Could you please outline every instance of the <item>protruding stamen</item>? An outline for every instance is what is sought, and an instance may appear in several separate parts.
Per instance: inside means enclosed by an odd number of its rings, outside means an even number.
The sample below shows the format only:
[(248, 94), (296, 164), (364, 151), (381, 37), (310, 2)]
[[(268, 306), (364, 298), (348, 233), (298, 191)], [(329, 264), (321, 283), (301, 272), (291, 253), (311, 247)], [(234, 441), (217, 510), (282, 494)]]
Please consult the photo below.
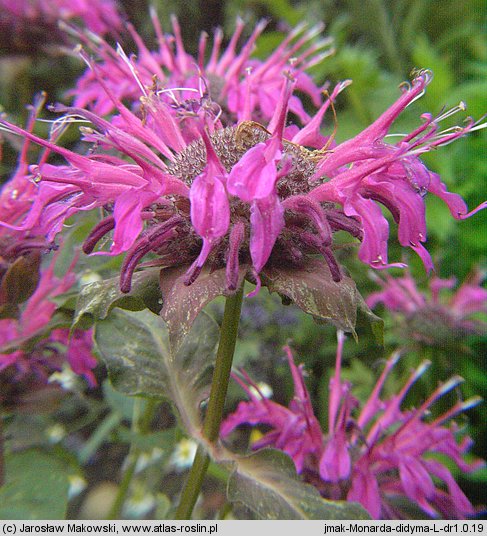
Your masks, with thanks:
[(149, 252), (156, 249), (169, 239), (174, 237), (175, 228), (184, 221), (181, 216), (175, 215), (160, 225), (151, 229), (147, 234), (138, 240), (132, 248), (128, 251), (121, 268), (120, 285), (120, 290), (125, 293), (130, 292), (133, 273), (140, 259)]
[(147, 92), (133, 63), (127, 55), (120, 44), (117, 42), (117, 53), (128, 67), (133, 76), (134, 79), (137, 85), (140, 89), (143, 95), (147, 97)]
[(318, 236), (304, 232), (300, 237), (305, 243), (314, 248), (322, 254), (326, 261), (330, 271), (333, 281), (337, 283), (341, 281), (343, 276), (339, 265), (338, 264), (330, 247), (324, 244), (323, 243)]
[(100, 221), (91, 231), (90, 233), (83, 243), (82, 248), (84, 253), (88, 254), (92, 253), (96, 245), (100, 240), (104, 236), (109, 232), (114, 229), (115, 225), (115, 220), (113, 216), (109, 216)]

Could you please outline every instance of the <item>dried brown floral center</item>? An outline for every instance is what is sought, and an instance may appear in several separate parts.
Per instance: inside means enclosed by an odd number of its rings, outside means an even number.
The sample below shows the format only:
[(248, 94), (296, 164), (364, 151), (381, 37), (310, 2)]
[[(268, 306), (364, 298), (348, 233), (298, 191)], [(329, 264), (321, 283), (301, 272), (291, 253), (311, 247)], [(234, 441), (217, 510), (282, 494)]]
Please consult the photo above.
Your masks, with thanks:
[[(249, 149), (270, 139), (271, 135), (265, 128), (258, 123), (246, 120), (235, 127), (227, 127), (217, 131), (210, 135), (212, 145), (219, 159), (228, 173), (233, 167)], [(312, 184), (311, 179), (315, 173), (317, 160), (323, 156), (316, 151), (312, 151), (284, 139), (283, 144), (283, 162), (287, 159), (291, 159), (291, 169), (277, 182), (277, 192), (280, 198), (284, 199), (292, 195), (302, 195), (308, 193), (317, 184)], [(168, 172), (182, 180), (190, 186), (195, 178), (204, 171), (207, 161), (206, 151), (203, 140), (199, 139), (193, 142), (182, 151), (176, 155), (174, 160), (168, 166)]]

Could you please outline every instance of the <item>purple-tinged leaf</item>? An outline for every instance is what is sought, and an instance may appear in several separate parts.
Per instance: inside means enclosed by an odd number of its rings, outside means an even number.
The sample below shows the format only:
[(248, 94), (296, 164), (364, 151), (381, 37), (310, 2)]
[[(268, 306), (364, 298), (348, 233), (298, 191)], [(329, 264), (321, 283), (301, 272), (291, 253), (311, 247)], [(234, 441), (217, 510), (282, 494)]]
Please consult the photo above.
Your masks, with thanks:
[(261, 273), (263, 284), (267, 286), (270, 292), (276, 292), (289, 299), (305, 312), (313, 316), (316, 320), (330, 322), (338, 328), (348, 332), (354, 333), (360, 296), (352, 279), (346, 276), (339, 282), (334, 282), (328, 266), (324, 261), (317, 259), (310, 259), (303, 268), (289, 267), (284, 266), (278, 268), (274, 266), (265, 269)]
[[(227, 281), (225, 268), (212, 271), (204, 267), (197, 280), (189, 286), (184, 285), (184, 275), (188, 267), (165, 269), (161, 270), (160, 283), (162, 294), (163, 304), (161, 312), (161, 316), (167, 324), (171, 346), (176, 352), (179, 348), (201, 310), (216, 297), (223, 295), (227, 296), (235, 293), (227, 289)], [(243, 280), (248, 269), (247, 265), (241, 265), (239, 271), (237, 289), (243, 284)]]

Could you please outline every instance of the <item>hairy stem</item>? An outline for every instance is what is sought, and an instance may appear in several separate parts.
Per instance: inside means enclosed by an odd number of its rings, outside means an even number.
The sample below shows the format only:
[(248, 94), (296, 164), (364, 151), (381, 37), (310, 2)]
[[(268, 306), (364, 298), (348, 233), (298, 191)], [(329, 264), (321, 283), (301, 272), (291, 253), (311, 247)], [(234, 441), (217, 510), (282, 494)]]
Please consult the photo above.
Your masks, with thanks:
[[(233, 296), (227, 298), (221, 328), (219, 344), (212, 381), (209, 401), (204, 423), (203, 432), (206, 439), (212, 443), (218, 439), (233, 359), (234, 352), (237, 338), (243, 294), (243, 284), (241, 289)], [(200, 492), (204, 477), (208, 467), (210, 459), (204, 448), (200, 445), (181, 496), (175, 519), (190, 519), (195, 504)]]

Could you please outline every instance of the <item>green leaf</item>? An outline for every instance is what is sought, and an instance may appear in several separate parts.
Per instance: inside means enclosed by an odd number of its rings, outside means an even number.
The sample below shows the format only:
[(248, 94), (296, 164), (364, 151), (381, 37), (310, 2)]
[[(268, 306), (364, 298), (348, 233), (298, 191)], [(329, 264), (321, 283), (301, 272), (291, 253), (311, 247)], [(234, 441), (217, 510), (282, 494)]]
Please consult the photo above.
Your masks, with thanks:
[(103, 398), (113, 411), (119, 414), (124, 419), (130, 422), (132, 421), (135, 400), (134, 397), (129, 397), (114, 389), (112, 384), (108, 379), (102, 384), (103, 394)]
[[(189, 286), (184, 285), (184, 277), (187, 267), (161, 270), (160, 286), (163, 298), (163, 304), (161, 315), (168, 327), (171, 346), (176, 352), (188, 333), (194, 321), (202, 309), (209, 303), (217, 297), (223, 295), (227, 296), (232, 294), (227, 291), (225, 269), (220, 269), (210, 272), (209, 268), (204, 268), (194, 283)], [(242, 284), (248, 267), (244, 265), (240, 268), (237, 288)]]
[(362, 299), (356, 288), (354, 281), (345, 275), (339, 283), (334, 282), (327, 264), (323, 261), (318, 259), (310, 259), (304, 268), (286, 267), (275, 267), (265, 268), (261, 274), (263, 283), (267, 286), (270, 292), (276, 292), (292, 301), (305, 312), (313, 316), (316, 320), (330, 322), (338, 328), (348, 332), (355, 333), (355, 327), (357, 316), (357, 309)]
[(132, 280), (132, 290), (128, 293), (121, 293), (119, 286), (119, 276), (99, 282), (94, 282), (85, 286), (81, 290), (77, 303), (73, 323), (73, 328), (88, 328), (96, 321), (105, 319), (112, 309), (116, 307), (123, 309), (134, 311), (142, 310), (146, 307), (156, 312), (160, 311), (159, 269), (148, 269), (135, 273)]
[(121, 442), (129, 443), (142, 451), (150, 451), (157, 448), (161, 451), (161, 456), (165, 456), (173, 450), (179, 435), (177, 428), (171, 428), (156, 432), (145, 434), (135, 433), (126, 428), (122, 427), (117, 432), (117, 437)]
[(219, 334), (219, 328), (215, 321), (203, 312), (196, 320), (191, 330), (175, 354), (170, 351), (168, 327), (161, 318), (148, 310), (133, 312), (116, 309), (106, 319), (98, 322), (95, 329), (95, 339), (102, 357), (106, 363), (111, 381), (116, 389), (127, 395), (140, 395), (170, 400), (177, 409), (183, 424), (190, 434), (201, 426), (199, 411), (200, 405), (208, 396), (212, 370)]
[(322, 498), (314, 487), (301, 481), (296, 473), (292, 460), (279, 450), (265, 449), (249, 456), (235, 459), (235, 469), (229, 479), (227, 492), (229, 501), (242, 503), (256, 514), (258, 519), (309, 519), (313, 520), (370, 519), (366, 511), (358, 503), (328, 501)]
[(68, 500), (68, 490), (69, 486), (67, 468), (61, 461), (41, 451), (35, 449), (9, 455), (5, 457), (6, 466), (6, 482), (0, 490), (0, 519), (25, 520), (56, 519), (64, 519)]

